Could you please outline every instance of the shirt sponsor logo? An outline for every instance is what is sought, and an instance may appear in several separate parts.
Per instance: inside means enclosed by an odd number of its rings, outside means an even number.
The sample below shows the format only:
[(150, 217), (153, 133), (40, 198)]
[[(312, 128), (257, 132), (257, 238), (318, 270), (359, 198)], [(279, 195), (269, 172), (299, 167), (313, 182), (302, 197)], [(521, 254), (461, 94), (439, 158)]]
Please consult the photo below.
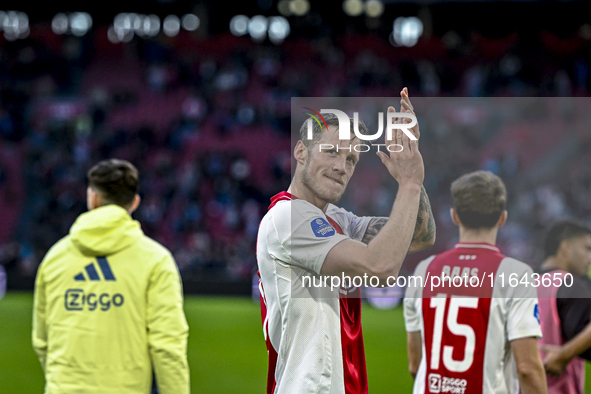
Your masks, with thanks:
[(461, 394), (465, 393), (467, 386), (467, 381), (468, 380), (464, 379), (445, 377), (442, 378), (440, 374), (430, 373), (428, 377), (428, 388), (430, 393), (442, 393)]
[(118, 307), (122, 306), (124, 302), (124, 298), (122, 294), (118, 293), (112, 295), (107, 293), (98, 294), (92, 293), (86, 293), (81, 289), (68, 289), (65, 294), (65, 309), (69, 311), (81, 311), (85, 309), (92, 311), (99, 309), (103, 311), (111, 310), (111, 306)]
[(315, 218), (311, 223), (311, 227), (316, 237), (328, 237), (332, 236), (337, 233), (334, 228), (323, 218)]
[(441, 393), (461, 394), (465, 393), (467, 385), (467, 380), (465, 379), (443, 377), (441, 387)]
[(441, 378), (440, 374), (430, 373), (428, 377), (429, 392), (432, 393), (440, 393), (441, 391)]

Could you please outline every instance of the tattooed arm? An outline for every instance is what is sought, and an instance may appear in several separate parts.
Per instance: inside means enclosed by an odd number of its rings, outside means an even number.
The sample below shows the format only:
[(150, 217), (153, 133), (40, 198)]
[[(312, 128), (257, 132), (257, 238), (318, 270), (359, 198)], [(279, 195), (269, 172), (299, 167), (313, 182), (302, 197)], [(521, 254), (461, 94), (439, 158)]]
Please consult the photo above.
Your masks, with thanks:
[(435, 235), (436, 227), (429, 199), (424, 186), (421, 189), (420, 205), (412, 241), (410, 246), (409, 253), (412, 253), (424, 250), (433, 245), (435, 241)]
[[(409, 250), (410, 253), (421, 251), (433, 245), (435, 241), (435, 223), (428, 196), (423, 186), (422, 187), (418, 213), (412, 240)], [(370, 222), (362, 240), (363, 243), (368, 244), (377, 235), (389, 218), (383, 217), (375, 217)]]

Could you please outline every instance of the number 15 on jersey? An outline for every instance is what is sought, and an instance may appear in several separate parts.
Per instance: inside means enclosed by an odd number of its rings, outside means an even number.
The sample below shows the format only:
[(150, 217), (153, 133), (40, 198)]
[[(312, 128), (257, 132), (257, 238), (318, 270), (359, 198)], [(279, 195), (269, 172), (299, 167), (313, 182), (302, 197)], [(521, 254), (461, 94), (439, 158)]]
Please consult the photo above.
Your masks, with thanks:
[(423, 299), (423, 309), (425, 344), (427, 367), (429, 376), (433, 382), (429, 382), (429, 391), (433, 393), (440, 392), (464, 392), (468, 386), (481, 386), (482, 380), (483, 357), (490, 303), (490, 299), (482, 299), (475, 297), (456, 296), (448, 297), (439, 293), (436, 297)]

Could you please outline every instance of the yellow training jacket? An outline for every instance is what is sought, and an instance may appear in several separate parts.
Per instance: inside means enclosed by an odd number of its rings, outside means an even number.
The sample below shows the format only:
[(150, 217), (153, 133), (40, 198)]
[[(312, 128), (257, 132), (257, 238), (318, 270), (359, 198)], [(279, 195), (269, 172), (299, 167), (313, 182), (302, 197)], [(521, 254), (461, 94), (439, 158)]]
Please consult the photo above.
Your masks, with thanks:
[(115, 205), (108, 205), (87, 212), (78, 217), (69, 234), (54, 245), (46, 255), (38, 270), (35, 288), (32, 341), (45, 373), (46, 381), (45, 394), (83, 393), (88, 394), (146, 394), (150, 392), (153, 369), (161, 394), (189, 394), (189, 372), (186, 354), (188, 327), (183, 310), (182, 288), (177, 267), (170, 252), (158, 243), (144, 235), (138, 222), (132, 219), (125, 209)]

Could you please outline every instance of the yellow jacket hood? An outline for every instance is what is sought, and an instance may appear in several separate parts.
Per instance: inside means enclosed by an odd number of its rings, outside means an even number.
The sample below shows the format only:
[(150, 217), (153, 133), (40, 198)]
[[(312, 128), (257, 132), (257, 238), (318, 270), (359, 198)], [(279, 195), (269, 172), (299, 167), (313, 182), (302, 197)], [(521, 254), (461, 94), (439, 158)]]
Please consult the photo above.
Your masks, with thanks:
[(75, 247), (79, 249), (84, 255), (93, 256), (105, 256), (110, 255), (126, 248), (139, 240), (143, 235), (139, 222), (133, 220), (127, 211), (122, 207), (115, 205), (107, 205), (92, 210), (80, 215), (70, 229), (70, 238)]

